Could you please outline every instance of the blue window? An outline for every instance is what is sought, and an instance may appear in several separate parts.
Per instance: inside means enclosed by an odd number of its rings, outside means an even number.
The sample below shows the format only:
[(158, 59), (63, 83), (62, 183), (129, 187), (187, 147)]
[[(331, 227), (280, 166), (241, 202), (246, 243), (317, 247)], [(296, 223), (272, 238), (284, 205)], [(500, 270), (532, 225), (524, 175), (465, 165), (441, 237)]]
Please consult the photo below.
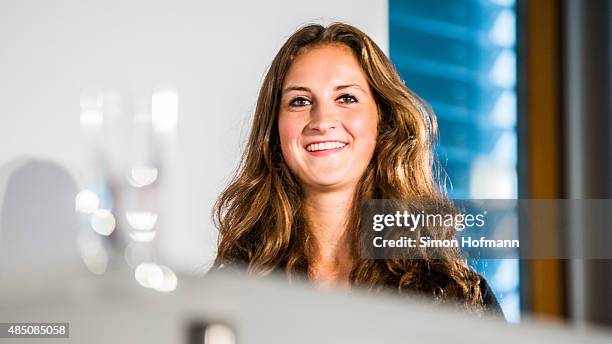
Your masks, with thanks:
[[(440, 132), (438, 157), (451, 182), (448, 186), (449, 196), (456, 199), (515, 199), (517, 195), (517, 144), (516, 125), (517, 111), (516, 90), (516, 26), (514, 0), (425, 0), (411, 1), (389, 0), (390, 56), (406, 85), (427, 101), (437, 115)], [(500, 259), (470, 261), (471, 265), (487, 278), (499, 300), (509, 321), (519, 321), (519, 260)]]

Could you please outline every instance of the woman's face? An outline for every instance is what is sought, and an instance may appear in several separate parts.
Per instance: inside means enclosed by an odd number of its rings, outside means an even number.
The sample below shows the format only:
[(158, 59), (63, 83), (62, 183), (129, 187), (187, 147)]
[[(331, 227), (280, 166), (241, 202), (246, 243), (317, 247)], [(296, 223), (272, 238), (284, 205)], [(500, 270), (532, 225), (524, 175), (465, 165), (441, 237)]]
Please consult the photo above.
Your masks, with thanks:
[(278, 120), (278, 124), (282, 153), (289, 168), (307, 190), (326, 190), (356, 186), (372, 157), (376, 145), (378, 115), (377, 106), (371, 92), (367, 79), (351, 49), (342, 45), (324, 45), (307, 49), (295, 58), (283, 83), (282, 96)]

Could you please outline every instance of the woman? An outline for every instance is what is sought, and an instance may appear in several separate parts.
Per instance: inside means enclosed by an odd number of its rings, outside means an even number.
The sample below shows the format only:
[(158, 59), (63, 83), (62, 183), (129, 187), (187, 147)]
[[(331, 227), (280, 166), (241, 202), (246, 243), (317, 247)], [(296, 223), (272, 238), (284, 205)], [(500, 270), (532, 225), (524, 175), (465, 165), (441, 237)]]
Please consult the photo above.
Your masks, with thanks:
[(367, 199), (445, 199), (434, 177), (432, 146), (437, 128), (434, 115), (425, 109), (419, 98), (406, 88), (391, 63), (375, 43), (361, 31), (349, 25), (338, 23), (330, 26), (308, 25), (295, 32), (282, 47), (274, 59), (261, 87), (248, 143), (239, 168), (233, 180), (220, 196), (215, 207), (215, 220), (220, 232), (217, 257), (212, 269), (245, 265), (248, 272), (262, 276), (280, 270), (290, 278), (305, 276), (319, 286), (354, 286), (376, 291), (395, 290), (401, 293), (416, 292), (428, 294), (440, 300), (455, 300), (472, 310), (490, 309), (500, 313), (499, 305), (481, 277), (470, 269), (460, 255), (451, 253), (437, 259), (365, 259), (361, 257), (358, 236), (361, 202)]

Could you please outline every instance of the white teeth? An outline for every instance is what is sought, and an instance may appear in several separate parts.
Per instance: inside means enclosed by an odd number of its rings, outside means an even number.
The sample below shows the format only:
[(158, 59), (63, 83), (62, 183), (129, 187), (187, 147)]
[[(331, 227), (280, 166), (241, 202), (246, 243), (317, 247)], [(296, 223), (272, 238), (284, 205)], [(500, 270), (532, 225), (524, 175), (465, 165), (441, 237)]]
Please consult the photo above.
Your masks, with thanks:
[(315, 144), (311, 144), (306, 147), (307, 150), (311, 152), (318, 151), (334, 149), (344, 147), (346, 144), (342, 142), (338, 141), (334, 141), (332, 142), (327, 142)]

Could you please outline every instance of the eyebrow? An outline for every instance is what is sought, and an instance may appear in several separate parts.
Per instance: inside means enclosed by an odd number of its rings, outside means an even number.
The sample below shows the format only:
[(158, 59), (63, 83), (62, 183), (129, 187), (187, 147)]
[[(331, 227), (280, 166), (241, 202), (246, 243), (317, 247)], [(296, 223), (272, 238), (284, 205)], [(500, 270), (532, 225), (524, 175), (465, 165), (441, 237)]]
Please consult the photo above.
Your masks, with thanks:
[[(282, 94), (284, 94), (291, 91), (303, 91), (312, 93), (312, 92), (309, 87), (299, 86), (288, 86), (283, 90)], [(334, 90), (336, 91), (348, 88), (357, 88), (364, 92), (363, 88), (356, 84), (349, 84), (345, 85), (342, 85), (336, 86)]]

